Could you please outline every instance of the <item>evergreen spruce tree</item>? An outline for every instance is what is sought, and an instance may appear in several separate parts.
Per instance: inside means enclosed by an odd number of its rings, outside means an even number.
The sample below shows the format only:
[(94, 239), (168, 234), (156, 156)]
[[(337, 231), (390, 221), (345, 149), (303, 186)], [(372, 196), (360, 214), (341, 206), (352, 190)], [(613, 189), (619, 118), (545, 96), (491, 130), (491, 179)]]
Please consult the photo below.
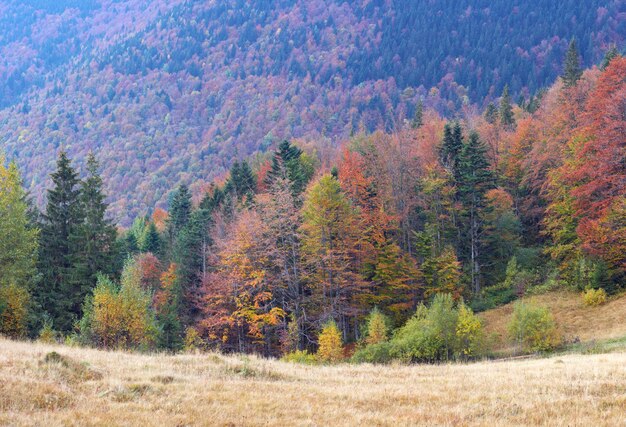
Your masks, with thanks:
[(482, 235), (481, 212), (486, 206), (485, 194), (489, 189), (493, 188), (494, 182), (493, 172), (489, 169), (489, 164), (486, 154), (487, 150), (485, 146), (480, 140), (476, 132), (472, 132), (461, 153), (460, 178), (458, 185), (459, 198), (462, 204), (465, 221), (464, 225), (466, 238), (461, 241), (466, 242), (464, 256), (470, 262), (472, 289), (477, 293), (481, 290), (480, 275), (480, 270), (482, 242)]
[(301, 160), (303, 154), (302, 150), (285, 140), (279, 145), (278, 149), (275, 153), (272, 162), (272, 167), (266, 177), (265, 183), (269, 188), (277, 178), (288, 179), (292, 184), (293, 192), (295, 196), (300, 195), (304, 190), (311, 176), (302, 163)]
[(515, 125), (515, 121), (512, 108), (508, 84), (504, 88), (500, 101), (499, 115), (501, 124), (506, 128), (510, 128)]
[(207, 259), (211, 242), (209, 231), (212, 219), (211, 213), (205, 209), (200, 208), (194, 210), (188, 223), (181, 231), (174, 247), (173, 259), (177, 266), (177, 282), (181, 289), (179, 318), (187, 325), (195, 318), (198, 313), (193, 299), (200, 287), (202, 279), (207, 273)]
[(157, 256), (159, 256), (161, 248), (161, 239), (159, 235), (158, 231), (154, 222), (150, 222), (148, 226), (146, 234), (141, 250), (144, 252), (149, 252)]
[(76, 252), (76, 248), (72, 245), (71, 236), (76, 234), (84, 219), (84, 215), (81, 208), (80, 197), (81, 193), (78, 176), (66, 154), (63, 150), (59, 156), (57, 163), (57, 169), (51, 176), (53, 183), (53, 188), (48, 190), (46, 211), (43, 216), (40, 239), (39, 270), (43, 276), (40, 283), (34, 290), (34, 297), (41, 309), (49, 315), (56, 329), (63, 332), (70, 332), (74, 320), (73, 313), (68, 310), (73, 301), (70, 294), (74, 291), (71, 280), (71, 275)]
[(86, 297), (97, 284), (97, 277), (101, 274), (110, 276), (117, 272), (114, 269), (117, 230), (110, 220), (106, 218), (107, 206), (103, 192), (103, 183), (98, 171), (99, 165), (94, 155), (90, 152), (87, 162), (88, 175), (81, 185), (79, 201), (83, 221), (75, 227), (70, 235), (70, 245), (76, 251), (71, 255), (72, 269), (70, 280), (65, 283), (67, 287), (65, 294), (67, 307), (67, 311), (77, 318), (82, 318), (82, 305)]
[(423, 103), (421, 98), (416, 107), (415, 114), (413, 119), (411, 123), (411, 125), (413, 129), (417, 129), (423, 126)]
[(183, 346), (183, 329), (179, 317), (181, 310), (181, 290), (177, 280), (171, 291), (172, 295), (170, 300), (157, 314), (157, 322), (159, 326), (158, 344), (159, 348), (175, 351), (180, 350)]
[(256, 190), (257, 182), (256, 176), (254, 174), (247, 161), (239, 162), (235, 161), (230, 171), (230, 177), (226, 185), (226, 192), (230, 193), (234, 192), (239, 200), (243, 199), (245, 197), (252, 198)]
[(457, 182), (459, 178), (461, 154), (463, 147), (463, 139), (461, 125), (457, 122), (453, 126), (446, 124), (444, 128), (444, 137), (440, 151), (440, 155), (442, 163), (450, 172), (455, 180)]
[(619, 56), (620, 56), (619, 52), (616, 46), (612, 45), (606, 52), (600, 67), (601, 70), (605, 70), (608, 66), (612, 60)]
[(183, 184), (179, 186), (178, 190), (174, 194), (171, 201), (168, 223), (168, 229), (171, 241), (173, 241), (178, 234), (188, 223), (191, 215), (192, 207), (191, 194), (187, 186)]
[(579, 54), (576, 42), (573, 38), (570, 43), (566, 54), (563, 74), (561, 77), (563, 81), (565, 87), (571, 87), (576, 86), (578, 82), (582, 75), (582, 71), (580, 63)]
[(496, 107), (493, 103), (489, 103), (489, 104), (486, 109), (484, 115), (485, 119), (488, 123), (493, 125), (497, 122), (498, 118), (498, 111)]

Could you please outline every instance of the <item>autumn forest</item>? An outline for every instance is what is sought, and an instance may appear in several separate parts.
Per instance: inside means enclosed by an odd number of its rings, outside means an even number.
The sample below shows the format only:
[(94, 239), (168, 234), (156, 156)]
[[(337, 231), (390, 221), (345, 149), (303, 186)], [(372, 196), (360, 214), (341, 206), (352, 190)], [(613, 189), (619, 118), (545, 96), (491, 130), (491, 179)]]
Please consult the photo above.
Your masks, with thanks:
[[(577, 43), (573, 39), (562, 62), (562, 73), (553, 85), (513, 102), (508, 86), (483, 109), (461, 108), (455, 115), (445, 115), (419, 101), (406, 123), (394, 131), (358, 129), (336, 147), (285, 139), (266, 152), (233, 163), (229, 171), (200, 186), (179, 185), (169, 191), (166, 208), (153, 206), (124, 227), (111, 221), (99, 158), (92, 153), (81, 163), (60, 148), (42, 209), (25, 189), (17, 163), (0, 160), (0, 333), (17, 338), (29, 337), (111, 349), (178, 351), (193, 348), (257, 354), (305, 362), (351, 360), (367, 362), (465, 360), (489, 355), (493, 343), (483, 332), (479, 313), (543, 290), (574, 289), (592, 301), (619, 293), (626, 282), (626, 59), (613, 47), (597, 65), (582, 69)], [(510, 335), (527, 351), (550, 350), (564, 344), (550, 327), (554, 319), (541, 307), (518, 305)], [(534, 319), (540, 333), (527, 332), (523, 319)]]

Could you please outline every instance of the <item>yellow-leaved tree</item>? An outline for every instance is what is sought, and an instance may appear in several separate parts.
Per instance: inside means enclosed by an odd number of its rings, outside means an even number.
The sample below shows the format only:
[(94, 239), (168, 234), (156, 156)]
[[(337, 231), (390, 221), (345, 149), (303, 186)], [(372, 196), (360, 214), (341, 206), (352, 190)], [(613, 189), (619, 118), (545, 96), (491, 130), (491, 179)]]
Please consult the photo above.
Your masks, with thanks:
[(317, 356), (319, 360), (323, 362), (334, 363), (343, 359), (343, 346), (341, 333), (336, 323), (332, 320), (325, 324), (318, 338), (318, 347)]

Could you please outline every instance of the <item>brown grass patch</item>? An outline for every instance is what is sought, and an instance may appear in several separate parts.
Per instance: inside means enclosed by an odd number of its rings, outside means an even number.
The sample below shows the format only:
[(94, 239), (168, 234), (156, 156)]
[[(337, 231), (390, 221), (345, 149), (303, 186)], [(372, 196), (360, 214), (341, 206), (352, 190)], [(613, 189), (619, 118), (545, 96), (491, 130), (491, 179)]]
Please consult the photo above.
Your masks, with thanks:
[[(470, 426), (535, 425), (621, 425), (626, 411), (626, 353), (595, 355), (562, 355), (552, 358), (456, 364), (401, 366), (343, 365), (335, 366), (307, 366), (257, 358), (215, 355), (143, 355), (0, 340), (0, 425), (24, 426), (35, 425), (63, 426), (68, 425), (140, 425), (144, 426), (197, 425), (235, 425), (239, 426), (282, 425), (310, 426), (315, 425), (372, 425), (385, 426), (408, 425), (466, 425)], [(49, 369), (65, 369), (61, 361), (45, 362), (46, 354), (53, 351), (79, 364), (104, 373), (101, 378), (87, 381), (72, 381), (42, 371), (41, 363), (56, 366)]]

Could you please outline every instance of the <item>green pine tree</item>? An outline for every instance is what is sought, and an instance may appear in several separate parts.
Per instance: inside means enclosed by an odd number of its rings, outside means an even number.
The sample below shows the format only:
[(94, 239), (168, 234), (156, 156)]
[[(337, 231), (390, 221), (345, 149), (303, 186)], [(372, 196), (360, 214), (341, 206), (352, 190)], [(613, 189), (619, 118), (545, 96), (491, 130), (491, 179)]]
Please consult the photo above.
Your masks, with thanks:
[(413, 119), (411, 123), (411, 127), (414, 129), (417, 129), (423, 126), (423, 103), (421, 98), (416, 107), (415, 114)]
[(482, 240), (482, 233), (481, 212), (486, 206), (485, 193), (494, 186), (494, 178), (486, 154), (487, 150), (477, 133), (471, 132), (468, 141), (464, 146), (461, 156), (461, 178), (458, 184), (459, 198), (463, 206), (465, 237), (462, 241), (464, 248), (463, 254), (470, 264), (472, 288), (477, 293), (481, 290), (480, 275)]
[(561, 77), (563, 81), (565, 87), (571, 87), (576, 86), (578, 82), (582, 75), (582, 69), (580, 63), (579, 54), (576, 42), (573, 38), (570, 43), (566, 54), (564, 67), (564, 71)]
[(605, 70), (609, 65), (612, 60), (620, 56), (620, 55), (619, 51), (615, 45), (612, 45), (606, 52), (600, 67), (601, 70)]
[(309, 166), (303, 162), (303, 152), (299, 148), (285, 140), (279, 146), (272, 160), (272, 167), (266, 177), (265, 183), (269, 188), (277, 178), (288, 179), (292, 184), (293, 192), (295, 196), (299, 195), (303, 192), (312, 176), (313, 172)]
[(41, 282), (34, 290), (34, 296), (41, 309), (49, 315), (52, 320), (55, 329), (64, 332), (69, 332), (72, 328), (76, 313), (67, 310), (72, 304), (72, 294), (75, 290), (72, 285), (71, 276), (73, 265), (77, 250), (72, 244), (71, 237), (76, 234), (84, 219), (80, 201), (81, 191), (78, 176), (66, 154), (63, 150), (59, 155), (57, 163), (57, 169), (51, 176), (54, 188), (48, 190), (46, 211), (43, 215), (40, 237), (40, 251), (38, 268), (42, 276)]
[(67, 290), (65, 297), (68, 311), (77, 318), (82, 318), (82, 305), (86, 296), (96, 287), (98, 275), (102, 274), (110, 276), (115, 273), (114, 265), (116, 247), (115, 243), (117, 232), (115, 227), (110, 220), (106, 218), (107, 205), (103, 191), (103, 183), (98, 170), (99, 164), (94, 155), (90, 152), (87, 162), (88, 175), (81, 185), (80, 198), (82, 221), (73, 231), (70, 235), (70, 243), (75, 251), (71, 256), (72, 268), (70, 280), (66, 282)]
[(168, 223), (168, 229), (171, 241), (173, 241), (181, 230), (188, 224), (191, 215), (192, 207), (191, 193), (185, 184), (179, 186), (178, 190), (173, 194), (170, 205), (170, 209)]
[(161, 248), (161, 239), (155, 224), (151, 221), (148, 226), (144, 240), (141, 249), (144, 252), (149, 252), (157, 256), (160, 254)]
[(245, 197), (252, 198), (256, 190), (257, 183), (257, 179), (247, 161), (240, 162), (235, 161), (230, 171), (230, 177), (226, 185), (226, 192), (234, 192), (239, 201)]
[(462, 129), (459, 123), (455, 122), (453, 126), (446, 124), (444, 128), (444, 138), (440, 150), (440, 154), (443, 165), (449, 170), (456, 181), (459, 179), (461, 155), (463, 147)]
[(498, 110), (494, 104), (495, 103), (489, 103), (484, 113), (485, 120), (490, 124), (492, 124), (492, 125), (496, 123), (498, 119)]
[(500, 101), (499, 115), (501, 124), (509, 129), (515, 125), (515, 119), (513, 113), (509, 91), (508, 85), (505, 85)]
[(207, 260), (211, 243), (209, 231), (212, 220), (211, 213), (205, 209), (201, 208), (194, 210), (187, 225), (181, 230), (173, 252), (173, 259), (177, 266), (177, 281), (181, 289), (181, 300), (179, 318), (183, 320), (186, 326), (198, 315), (192, 296), (198, 292), (202, 279), (207, 273)]

